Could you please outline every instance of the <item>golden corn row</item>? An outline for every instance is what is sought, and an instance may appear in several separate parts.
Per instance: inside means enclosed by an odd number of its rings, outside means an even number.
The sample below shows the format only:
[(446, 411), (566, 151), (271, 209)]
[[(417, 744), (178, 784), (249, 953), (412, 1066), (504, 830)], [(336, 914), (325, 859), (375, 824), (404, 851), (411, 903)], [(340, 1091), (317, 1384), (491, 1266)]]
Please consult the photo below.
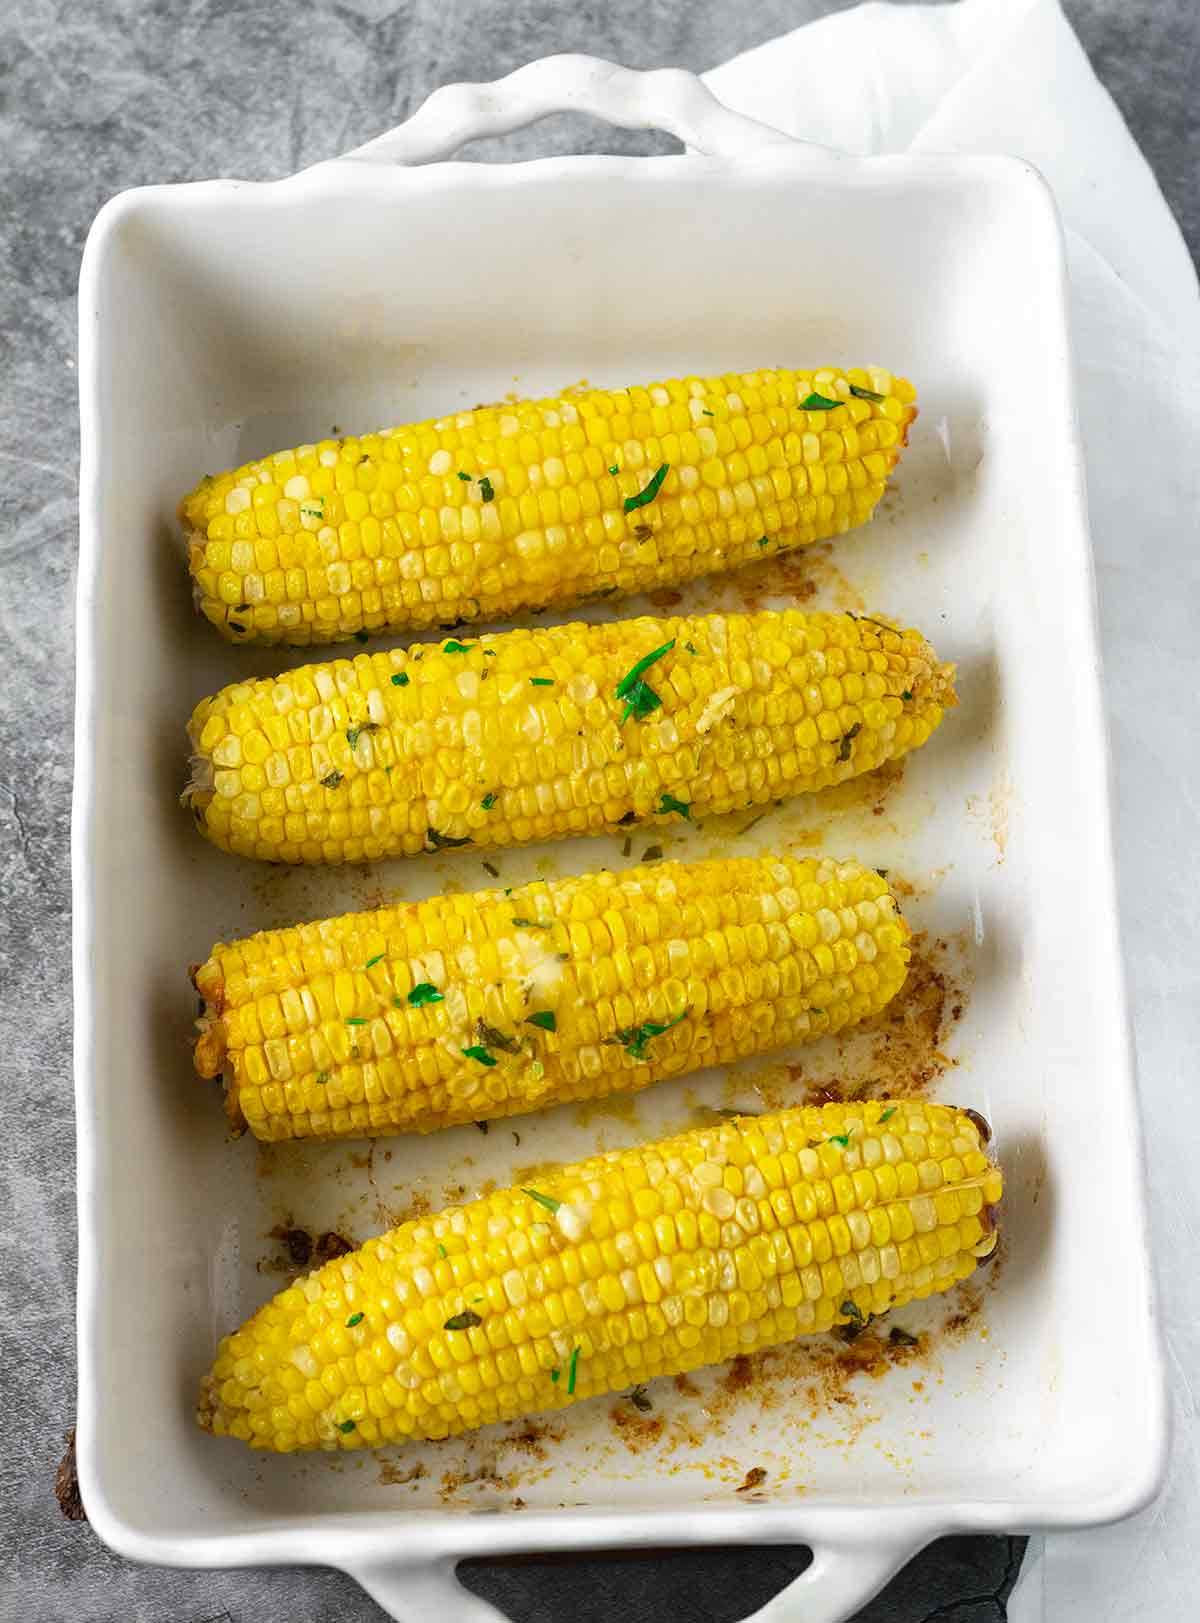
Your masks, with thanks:
[(190, 721), (194, 772), (185, 794), (206, 837), (233, 853), (291, 863), (355, 862), (452, 846), (501, 846), (745, 808), (838, 783), (922, 745), (955, 700), (952, 673), (921, 635), (861, 615), (788, 612), (661, 618), (531, 629), (370, 654), (231, 685), (198, 705)]
[(538, 1179), (537, 1188), (512, 1188), (403, 1224), (291, 1285), (223, 1341), (201, 1392), (198, 1419), (205, 1428), (269, 1450), (350, 1449), (455, 1434), (718, 1362), (876, 1315), (954, 1286), (997, 1244), (992, 1209), (1002, 1197), (1002, 1176), (983, 1150), (976, 1117), (951, 1107), (908, 1101), (881, 1101), (790, 1110), (760, 1118), (742, 1117), (652, 1145), (603, 1154)]
[(880, 369), (767, 371), (688, 378), (613, 391), (584, 390), (534, 402), (489, 405), (415, 425), (302, 446), (202, 480), (179, 507), (199, 609), (223, 634), (238, 642), (322, 644), (372, 633), (503, 618), (596, 595), (651, 590), (844, 532), (871, 517), (915, 414), (913, 387)]
[(266, 933), (216, 948), (193, 978), (205, 1002), (194, 1059), (201, 1076), (226, 1073), (229, 1117), (262, 1139), (357, 1136), (437, 1129), (640, 1089), (653, 1081), (839, 1031), (879, 1011), (907, 976), (909, 932), (883, 877), (855, 862), (771, 858), (658, 865), (428, 900)]

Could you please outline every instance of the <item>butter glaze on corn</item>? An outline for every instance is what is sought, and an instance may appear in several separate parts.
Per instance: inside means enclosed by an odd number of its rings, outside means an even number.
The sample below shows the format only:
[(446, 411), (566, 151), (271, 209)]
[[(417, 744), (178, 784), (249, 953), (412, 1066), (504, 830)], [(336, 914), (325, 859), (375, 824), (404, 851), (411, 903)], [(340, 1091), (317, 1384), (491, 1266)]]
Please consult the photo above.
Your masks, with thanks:
[(404, 1224), (289, 1286), (222, 1343), (201, 1391), (198, 1419), (210, 1431), (274, 1451), (357, 1448), (449, 1435), (547, 1410), (661, 1376), (681, 1373), (879, 1314), (954, 1286), (994, 1249), (1002, 1176), (983, 1151), (975, 1121), (953, 1107), (905, 1101), (878, 1101), (742, 1117), (656, 1144), (601, 1155), (539, 1178), (536, 1189), (557, 1211), (514, 1188)]
[[(261, 934), (215, 949), (193, 978), (206, 1004), (194, 1053), (197, 1070), (207, 1078), (225, 1070), (230, 1118), (265, 1140), (420, 1132), (644, 1088), (653, 1081), (842, 1030), (878, 1012), (898, 991), (907, 974), (909, 931), (883, 878), (873, 868), (828, 859), (744, 858), (638, 868), (435, 899)], [(635, 1040), (647, 1024), (664, 1029)]]
[[(687, 378), (614, 391), (584, 390), (534, 402), (492, 405), (389, 431), (301, 446), (203, 480), (179, 505), (199, 609), (224, 635), (236, 641), (306, 645), (342, 641), (358, 633), (424, 628), (572, 603), (590, 595), (647, 591), (839, 534), (871, 518), (915, 412), (912, 386), (879, 368), (804, 372), (777, 370)], [(669, 469), (655, 499), (625, 511), (663, 464)], [(805, 410), (799, 403), (813, 394), (839, 402), (833, 410)], [(882, 398), (853, 396), (852, 385)]]
[[(357, 656), (232, 685), (198, 705), (190, 721), (194, 774), (185, 794), (206, 837), (232, 853), (288, 863), (357, 862), (465, 843), (481, 848), (600, 832), (633, 822), (678, 819), (664, 795), (702, 816), (760, 805), (849, 779), (922, 745), (955, 702), (952, 666), (942, 664), (921, 634), (860, 616), (786, 611), (634, 620), (521, 630)], [(670, 644), (643, 676), (662, 704), (639, 718), (615, 690), (639, 659)]]

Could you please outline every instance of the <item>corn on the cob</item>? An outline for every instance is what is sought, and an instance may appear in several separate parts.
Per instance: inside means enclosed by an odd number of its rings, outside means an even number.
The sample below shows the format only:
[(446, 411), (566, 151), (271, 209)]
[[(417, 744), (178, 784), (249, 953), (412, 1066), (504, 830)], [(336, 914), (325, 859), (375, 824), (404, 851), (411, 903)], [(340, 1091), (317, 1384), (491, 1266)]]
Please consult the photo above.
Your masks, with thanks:
[(193, 978), (205, 1002), (194, 1058), (201, 1076), (226, 1071), (229, 1116), (264, 1140), (419, 1132), (643, 1088), (655, 1080), (835, 1032), (878, 1012), (903, 985), (909, 959), (908, 930), (883, 877), (854, 862), (773, 858), (676, 863), (535, 883), (514, 890), (452, 895), (259, 935), (215, 949)]
[(498, 846), (613, 829), (631, 823), (726, 812), (821, 788), (861, 773), (924, 743), (954, 700), (953, 674), (920, 634), (854, 615), (789, 612), (651, 619), (533, 629), (370, 654), (233, 685), (199, 704), (190, 721), (194, 774), (185, 794), (205, 835), (237, 854), (293, 863), (355, 862), (455, 845)]
[(951, 1287), (997, 1244), (992, 1209), (1002, 1197), (1002, 1175), (984, 1152), (973, 1114), (934, 1104), (881, 1101), (790, 1110), (760, 1118), (744, 1117), (649, 1146), (604, 1154), (540, 1179), (536, 1189), (513, 1188), (403, 1224), (290, 1286), (223, 1342), (202, 1387), (198, 1419), (208, 1429), (269, 1450), (347, 1449), (449, 1435), (567, 1404), (664, 1374), (676, 1374), (876, 1315)]
[(203, 480), (179, 505), (199, 608), (231, 640), (303, 645), (329, 643), (366, 633), (499, 618), (601, 594), (647, 591), (844, 532), (870, 519), (915, 413), (912, 385), (873, 368), (806, 372), (779, 370), (683, 379), (624, 390), (579, 392), (535, 402), (491, 405), (390, 431), (302, 446)]

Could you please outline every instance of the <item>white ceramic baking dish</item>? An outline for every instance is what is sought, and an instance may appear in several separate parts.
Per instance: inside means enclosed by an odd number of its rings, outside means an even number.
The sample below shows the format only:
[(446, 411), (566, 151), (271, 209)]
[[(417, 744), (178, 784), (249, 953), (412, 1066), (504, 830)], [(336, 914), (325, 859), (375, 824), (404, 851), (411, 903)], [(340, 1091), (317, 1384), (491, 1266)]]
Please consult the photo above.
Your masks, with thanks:
[[(344, 1568), (408, 1623), (497, 1618), (453, 1577), (463, 1555), (673, 1543), (808, 1542), (814, 1564), (757, 1617), (827, 1623), (847, 1616), (920, 1546), (946, 1531), (1072, 1527), (1127, 1515), (1153, 1495), (1165, 1460), (1163, 1382), (1154, 1324), (1135, 1095), (1117, 935), (1092, 585), (1055, 208), (1039, 176), (1011, 158), (840, 158), (732, 115), (685, 73), (638, 74), (578, 56), (541, 61), (494, 85), (441, 89), (406, 126), (353, 154), (274, 185), (226, 181), (130, 191), (104, 208), (87, 243), (80, 290), (83, 460), (73, 861), (79, 1186), (79, 1459), (84, 1498), (97, 1533), (126, 1557), (192, 1567), (316, 1562)], [(410, 1143), (263, 1152), (226, 1141), (215, 1098), (189, 1078), (187, 966), (218, 936), (399, 893), (484, 882), (469, 852), (354, 875), (262, 871), (209, 850), (178, 810), (185, 716), (202, 692), (290, 657), (224, 647), (193, 617), (173, 523), (174, 500), (202, 472), (284, 444), (580, 379), (609, 384), (699, 370), (829, 362), (886, 364), (919, 383), (922, 413), (894, 495), (875, 524), (840, 543), (816, 600), (865, 601), (926, 627), (960, 666), (963, 703), (875, 818), (868, 806), (785, 808), (741, 839), (747, 851), (822, 839), (915, 879), (914, 921), (935, 933), (959, 932), (972, 992), (957, 1034), (952, 1096), (991, 1115), (1008, 1172), (1007, 1263), (968, 1335), (942, 1342), (921, 1394), (896, 1370), (823, 1420), (805, 1417), (787, 1378), (731, 1407), (692, 1398), (693, 1443), (632, 1453), (613, 1443), (606, 1404), (586, 1404), (501, 1491), (487, 1481), (443, 1494), (438, 1473), (469, 1470), (488, 1438), (417, 1453), (428, 1473), (402, 1485), (372, 1457), (264, 1460), (197, 1431), (192, 1397), (217, 1337), (280, 1284), (257, 1271), (282, 1217), (370, 1232), (406, 1197), (513, 1175), (514, 1167), (679, 1127), (695, 1098), (721, 1098), (722, 1078), (652, 1089), (623, 1118), (558, 1111), (481, 1137), (471, 1129)], [(569, 108), (678, 134), (689, 153), (655, 160), (569, 157), (498, 167), (441, 162), (461, 143)], [(505, 878), (614, 861), (611, 841), (504, 856)], [(785, 601), (771, 569), (690, 590), (693, 604)], [(713, 848), (713, 830), (670, 837), (673, 853)], [(689, 1399), (655, 1394), (678, 1439)], [(753, 1503), (734, 1489), (758, 1462), (769, 1472)]]

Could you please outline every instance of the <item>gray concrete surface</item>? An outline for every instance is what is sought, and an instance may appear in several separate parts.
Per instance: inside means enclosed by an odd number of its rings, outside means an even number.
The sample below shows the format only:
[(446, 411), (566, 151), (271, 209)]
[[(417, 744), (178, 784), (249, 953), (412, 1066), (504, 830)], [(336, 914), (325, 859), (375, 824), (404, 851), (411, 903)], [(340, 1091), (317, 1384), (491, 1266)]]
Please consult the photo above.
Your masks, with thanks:
[[(75, 287), (80, 251), (90, 221), (106, 197), (133, 184), (225, 174), (270, 178), (350, 146), (399, 120), (440, 82), (493, 76), (550, 50), (583, 49), (643, 66), (675, 63), (699, 70), (840, 5), (827, 0), (578, 1), (520, 0), (488, 6), (461, 0), (155, 0), (9, 0), (0, 10), (0, 475), (0, 1095), (6, 1104), (0, 1157), (0, 1623), (205, 1623), (365, 1623), (381, 1614), (347, 1579), (325, 1572), (198, 1574), (136, 1569), (106, 1552), (84, 1524), (62, 1520), (51, 1487), (74, 1404), (73, 1279), (75, 1244), (71, 1091), (68, 830), (71, 777), (72, 615), (76, 535)], [(1066, 8), (1157, 172), (1195, 253), (1200, 246), (1200, 130), (1195, 115), (1200, 9), (1195, 0), (1067, 0)], [(604, 1619), (733, 1620), (774, 1590), (800, 1562), (787, 1552), (731, 1553), (653, 1567), (644, 1561), (520, 1566), (470, 1580), (527, 1623)], [(955, 1540), (923, 1557), (864, 1618), (891, 1623), (995, 1623), (1020, 1555), (1020, 1541)], [(551, 124), (522, 139), (521, 150), (667, 150), (656, 138)]]

